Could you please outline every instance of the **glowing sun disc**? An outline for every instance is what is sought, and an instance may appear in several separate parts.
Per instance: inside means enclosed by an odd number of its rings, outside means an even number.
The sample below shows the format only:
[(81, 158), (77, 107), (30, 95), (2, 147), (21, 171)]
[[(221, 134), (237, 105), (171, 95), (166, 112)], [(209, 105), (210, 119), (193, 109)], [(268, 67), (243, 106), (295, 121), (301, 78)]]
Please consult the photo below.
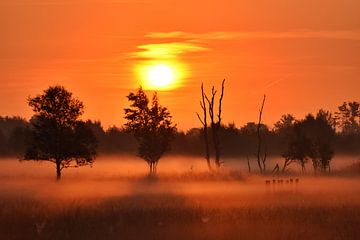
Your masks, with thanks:
[(166, 65), (160, 64), (162, 65), (156, 65), (149, 68), (148, 74), (148, 78), (149, 80), (151, 85), (158, 87), (164, 87), (169, 85), (173, 82), (174, 78), (173, 70), (170, 67)]

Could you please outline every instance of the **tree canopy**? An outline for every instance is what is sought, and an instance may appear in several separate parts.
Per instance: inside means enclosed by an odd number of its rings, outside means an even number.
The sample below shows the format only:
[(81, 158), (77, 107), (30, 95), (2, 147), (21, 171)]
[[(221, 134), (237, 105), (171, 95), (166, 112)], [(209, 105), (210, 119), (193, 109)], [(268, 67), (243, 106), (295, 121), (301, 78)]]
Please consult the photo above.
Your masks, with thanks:
[(339, 112), (336, 112), (336, 117), (337, 123), (340, 128), (341, 129), (343, 134), (348, 135), (353, 135), (359, 133), (360, 133), (360, 105), (357, 101), (353, 101), (351, 102), (345, 102), (340, 106), (338, 108)]
[(92, 164), (96, 154), (97, 141), (92, 131), (80, 118), (83, 113), (84, 104), (77, 99), (72, 97), (72, 93), (68, 91), (62, 86), (54, 86), (48, 88), (40, 95), (28, 99), (28, 103), (34, 112), (31, 122), (32, 137), (24, 157), (25, 160), (43, 160), (52, 162), (56, 164), (57, 174), (59, 180), (61, 176), (61, 170), (65, 168), (82, 166)]
[(306, 160), (311, 159), (315, 171), (325, 172), (326, 170), (330, 170), (330, 162), (334, 154), (333, 146), (333, 138), (335, 134), (335, 127), (333, 119), (330, 113), (323, 110), (321, 110), (317, 113), (316, 117), (310, 114), (306, 116), (303, 120), (295, 122), (292, 128), (291, 139), (288, 148), (282, 156), (285, 158), (284, 169), (293, 161), (299, 161), (304, 171)]
[(154, 93), (151, 103), (142, 88), (139, 88), (136, 93), (130, 93), (127, 97), (131, 103), (130, 107), (125, 109), (125, 118), (127, 121), (124, 127), (134, 135), (138, 143), (138, 156), (144, 159), (149, 164), (150, 174), (155, 174), (157, 165), (159, 160), (165, 152), (169, 150), (176, 133), (176, 126), (172, 122), (172, 117), (168, 109), (160, 105), (156, 93)]

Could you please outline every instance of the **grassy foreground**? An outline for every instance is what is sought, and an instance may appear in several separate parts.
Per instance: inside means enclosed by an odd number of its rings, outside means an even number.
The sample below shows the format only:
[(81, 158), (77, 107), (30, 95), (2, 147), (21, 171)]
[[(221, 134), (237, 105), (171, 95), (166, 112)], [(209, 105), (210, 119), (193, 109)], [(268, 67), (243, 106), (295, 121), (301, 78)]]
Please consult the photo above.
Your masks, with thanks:
[(125, 197), (115, 197), (104, 200), (92, 198), (63, 201), (25, 197), (13, 199), (3, 197), (0, 201), (0, 239), (135, 239), (227, 239), (357, 239), (360, 235), (360, 206), (356, 204), (348, 204), (335, 200), (323, 205), (319, 204), (314, 204), (310, 201), (313, 196), (309, 197), (284, 193), (280, 193), (275, 195), (269, 194), (268, 200), (264, 199), (254, 199), (254, 201), (268, 202), (264, 204), (255, 204), (251, 200), (239, 201), (238, 206), (234, 205), (224, 206), (225, 198), (212, 196), (205, 201), (166, 194), (129, 196)]

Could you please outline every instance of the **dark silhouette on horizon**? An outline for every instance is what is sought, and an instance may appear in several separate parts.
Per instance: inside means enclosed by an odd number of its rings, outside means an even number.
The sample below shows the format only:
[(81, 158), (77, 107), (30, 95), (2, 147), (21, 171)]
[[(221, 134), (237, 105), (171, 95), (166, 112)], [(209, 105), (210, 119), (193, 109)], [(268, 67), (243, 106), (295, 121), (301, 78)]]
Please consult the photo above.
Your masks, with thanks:
[(258, 142), (257, 147), (257, 162), (259, 167), (259, 171), (262, 173), (264, 173), (266, 172), (266, 168), (267, 152), (266, 146), (265, 146), (263, 151), (263, 147), (263, 140), (261, 135), (261, 131), (260, 131), (262, 123), (261, 124), (262, 118), (262, 116), (266, 99), (266, 95), (264, 95), (263, 98), (260, 110), (259, 111), (259, 117), (257, 127), (257, 138)]
[[(338, 113), (332, 114), (322, 111), (321, 115), (326, 119), (327, 124), (319, 124), (324, 126), (319, 129), (329, 129), (329, 125), (334, 129), (326, 132), (331, 133), (331, 141), (317, 146), (315, 151), (310, 152), (314, 147), (306, 146), (313, 143), (314, 136), (307, 134), (308, 129), (299, 125), (307, 119), (296, 119), (290, 114), (285, 114), (273, 127), (260, 123), (261, 138), (266, 142), (267, 156), (283, 156), (285, 161), (280, 170), (284, 172), (288, 170), (290, 164), (298, 163), (304, 169), (309, 159), (313, 166), (329, 170), (331, 158), (334, 153), (339, 154), (360, 154), (360, 118), (359, 103), (352, 101), (340, 105)], [(218, 132), (221, 143), (222, 156), (236, 158), (240, 161), (248, 161), (248, 167), (251, 172), (252, 159), (257, 158), (257, 133), (258, 123), (250, 122), (237, 128), (233, 123), (220, 125)], [(84, 129), (93, 144), (98, 139), (98, 153), (103, 154), (136, 154), (139, 145), (133, 133), (123, 127), (119, 128), (114, 126), (105, 130), (99, 121), (88, 121), (79, 122), (77, 129)], [(24, 156), (29, 144), (34, 145), (34, 133), (36, 122), (36, 117), (29, 121), (19, 117), (0, 117), (0, 156), (5, 157)], [(185, 132), (181, 131), (175, 132), (172, 147), (168, 154), (192, 156), (203, 156), (205, 147), (203, 128), (192, 128)], [(209, 141), (209, 155), (214, 153), (213, 141)], [(211, 138), (211, 130), (208, 128), (209, 138)], [(319, 123), (315, 115), (315, 123)], [(323, 159), (319, 158), (321, 152)], [(313, 124), (315, 129), (318, 124)], [(50, 137), (49, 142), (54, 139)]]
[(150, 175), (155, 175), (156, 173), (158, 162), (165, 152), (170, 149), (171, 143), (175, 136), (177, 126), (172, 123), (172, 117), (168, 109), (160, 105), (156, 92), (154, 93), (151, 103), (142, 88), (140, 87), (136, 93), (130, 93), (127, 97), (131, 103), (129, 108), (125, 108), (125, 118), (127, 121), (125, 125), (126, 130), (133, 134), (138, 143), (138, 147), (137, 152), (138, 156), (144, 159), (148, 163)]
[(207, 113), (208, 115), (207, 107), (205, 99), (204, 86), (204, 85), (202, 82), (201, 89), (201, 98), (200, 105), (203, 111), (203, 117), (201, 118), (199, 114), (200, 113), (196, 113), (199, 120), (203, 126), (202, 132), (204, 141), (205, 151), (205, 157), (209, 170), (213, 170), (212, 169), (210, 158), (209, 138), (208, 135), (208, 130)]
[(80, 117), (83, 113), (84, 106), (82, 102), (72, 97), (72, 93), (68, 91), (62, 86), (53, 86), (45, 90), (42, 94), (32, 98), (30, 96), (27, 102), (35, 113), (31, 120), (31, 137), (25, 153), (24, 160), (49, 161), (56, 164), (56, 169), (57, 179), (60, 180), (61, 176), (61, 171), (66, 168), (83, 166), (92, 164), (96, 155), (97, 141), (93, 132), (84, 122), (79, 120)]
[(315, 172), (323, 172), (330, 171), (330, 162), (334, 155), (333, 142), (335, 134), (335, 125), (333, 125), (333, 118), (330, 112), (328, 112), (320, 109), (315, 118), (312, 114), (307, 115), (304, 120), (293, 122), (291, 126), (287, 125), (290, 136), (288, 145), (288, 149), (284, 152), (283, 156), (285, 159), (283, 169), (283, 173), (289, 165), (294, 162), (298, 162), (301, 166), (303, 171), (305, 171), (305, 165), (310, 158)]
[(338, 108), (339, 111), (335, 113), (334, 123), (338, 125), (341, 130), (343, 134), (348, 135), (359, 133), (360, 129), (359, 128), (360, 122), (359, 118), (360, 114), (360, 105), (358, 102), (352, 101), (354, 102), (345, 102), (340, 106)]
[[(199, 120), (203, 126), (203, 130), (202, 128), (204, 138), (205, 150), (205, 158), (207, 162), (209, 170), (212, 170), (210, 158), (209, 143), (208, 135), (210, 135), (212, 139), (212, 145), (214, 149), (215, 161), (215, 166), (219, 169), (222, 163), (220, 159), (221, 155), (221, 146), (220, 142), (219, 131), (221, 127), (222, 115), (222, 105), (224, 96), (225, 84), (225, 79), (223, 79), (221, 87), (221, 92), (219, 97), (218, 106), (218, 110), (217, 115), (215, 109), (215, 99), (217, 91), (213, 85), (211, 92), (211, 97), (208, 97), (204, 92), (204, 87), (202, 83), (201, 88), (201, 98), (200, 105), (203, 111), (203, 119), (197, 112), (196, 114)], [(211, 134), (208, 133), (207, 116), (208, 114), (211, 121), (210, 126)]]

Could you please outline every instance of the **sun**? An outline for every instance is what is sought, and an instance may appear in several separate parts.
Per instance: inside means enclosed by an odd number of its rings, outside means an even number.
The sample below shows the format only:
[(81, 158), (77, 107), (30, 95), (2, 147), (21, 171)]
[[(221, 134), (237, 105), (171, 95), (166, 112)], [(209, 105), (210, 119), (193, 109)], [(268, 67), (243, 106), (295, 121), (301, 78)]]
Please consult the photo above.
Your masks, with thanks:
[(163, 88), (168, 86), (172, 84), (174, 80), (174, 76), (173, 69), (169, 66), (164, 64), (160, 64), (158, 65), (150, 66), (147, 74), (147, 77), (150, 85), (151, 85), (155, 87)]
[(147, 61), (139, 62), (135, 65), (134, 70), (135, 75), (138, 83), (143, 89), (147, 90), (164, 91), (173, 90), (178, 88), (182, 86), (184, 78), (187, 76), (187, 69), (185, 65), (177, 61), (169, 61), (171, 60), (163, 61), (154, 60), (152, 61)]

